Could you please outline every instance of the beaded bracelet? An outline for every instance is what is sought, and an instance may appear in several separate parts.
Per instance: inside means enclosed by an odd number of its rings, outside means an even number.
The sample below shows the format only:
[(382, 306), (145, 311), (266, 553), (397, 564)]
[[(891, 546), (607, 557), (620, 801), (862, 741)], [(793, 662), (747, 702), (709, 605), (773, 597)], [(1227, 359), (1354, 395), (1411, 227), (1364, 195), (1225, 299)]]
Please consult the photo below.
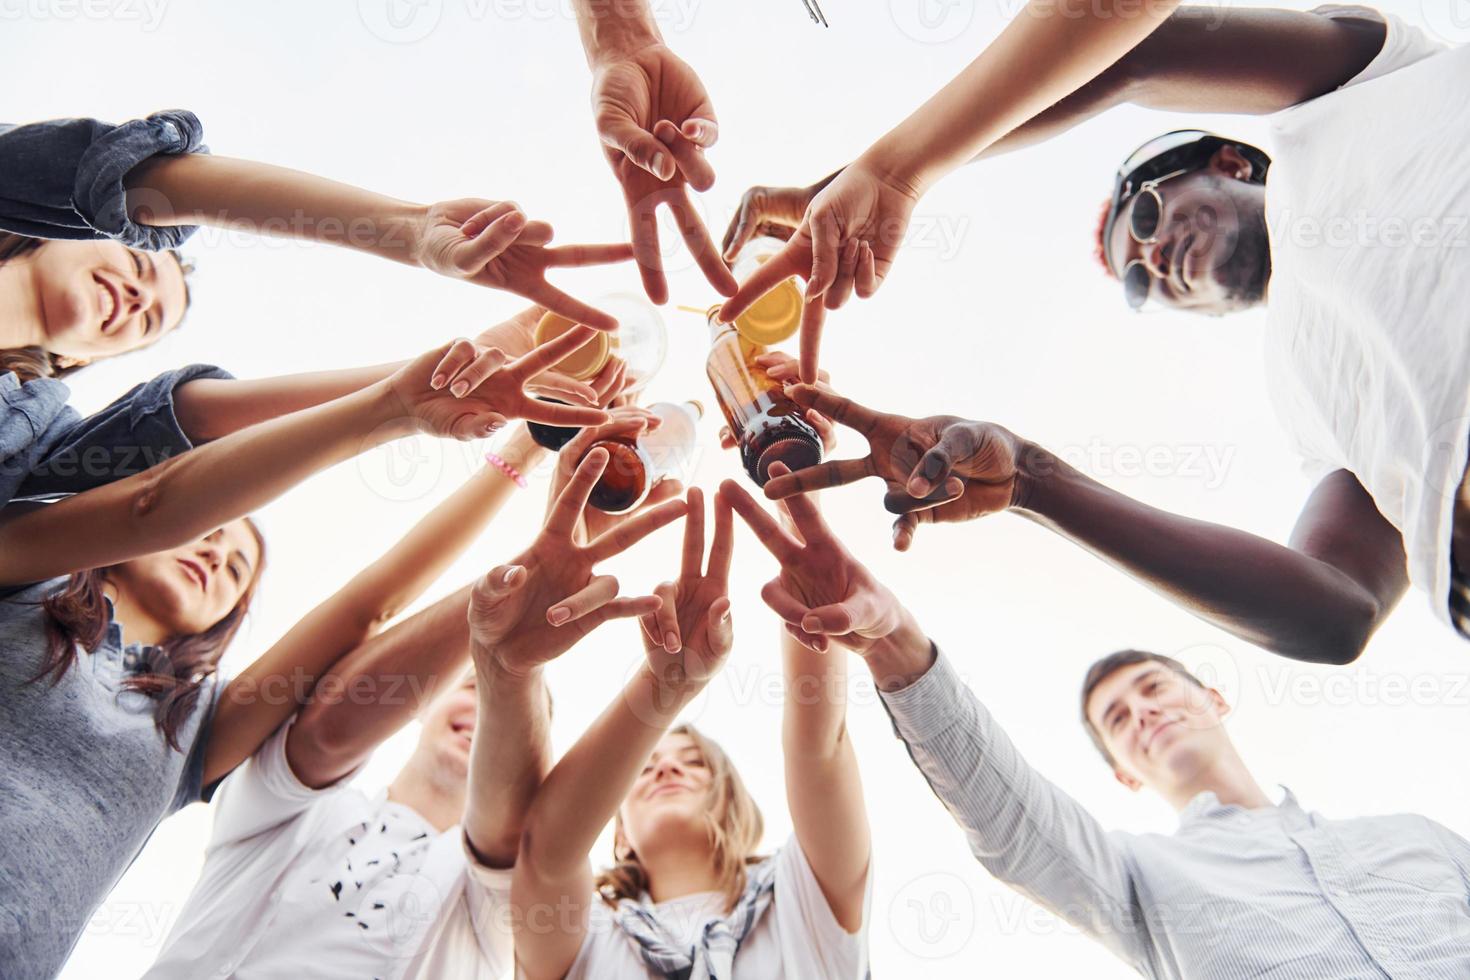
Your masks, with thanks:
[(497, 454), (493, 452), (486, 452), (485, 460), (498, 469), (515, 483), (518, 487), (523, 489), (528, 487), (528, 483), (518, 470)]

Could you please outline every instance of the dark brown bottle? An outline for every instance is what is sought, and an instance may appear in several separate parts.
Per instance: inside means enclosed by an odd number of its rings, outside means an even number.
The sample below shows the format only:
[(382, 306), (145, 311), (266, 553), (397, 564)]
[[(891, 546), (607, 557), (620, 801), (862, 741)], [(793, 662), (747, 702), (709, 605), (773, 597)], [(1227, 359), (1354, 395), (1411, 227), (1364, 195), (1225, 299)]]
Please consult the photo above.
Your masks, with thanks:
[(822, 449), (820, 437), (803, 416), (803, 409), (785, 394), (782, 383), (771, 379), (754, 360), (768, 349), (741, 337), (732, 324), (719, 324), (716, 319), (719, 307), (709, 310), (708, 319), (711, 331), (711, 347), (707, 362), (707, 372), (718, 402), (736, 442), (746, 472), (759, 487), (768, 482), (770, 465), (780, 461), (793, 471), (821, 463)]
[(635, 438), (622, 436), (598, 440), (588, 447), (588, 453), (600, 446), (609, 452), (609, 460), (603, 474), (589, 496), (590, 505), (610, 513), (622, 513), (631, 510), (643, 501), (652, 488), (666, 478), (685, 482), (693, 466), (697, 448), (697, 424), (703, 413), (702, 405), (693, 401), (682, 403), (657, 402), (647, 407), (661, 420), (658, 427)]
[[(543, 447), (557, 453), (581, 431), (579, 427), (556, 426), (543, 423), (527, 421), (527, 429), (534, 442)], [(557, 399), (543, 398), (538, 400), (554, 404), (569, 404)]]

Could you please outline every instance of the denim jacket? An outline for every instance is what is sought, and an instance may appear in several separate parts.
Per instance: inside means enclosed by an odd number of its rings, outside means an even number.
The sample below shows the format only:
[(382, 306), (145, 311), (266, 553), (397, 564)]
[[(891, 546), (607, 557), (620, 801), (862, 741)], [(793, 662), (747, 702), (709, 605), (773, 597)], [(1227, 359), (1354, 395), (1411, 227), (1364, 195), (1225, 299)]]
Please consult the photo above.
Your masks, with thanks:
[(85, 419), (66, 404), (70, 394), (66, 385), (54, 379), (38, 379), (22, 384), (13, 372), (0, 374), (0, 508), (16, 498), (46, 498), (75, 493), (137, 473), (193, 447), (174, 414), (174, 393), (179, 385), (197, 378), (231, 378), (227, 372), (208, 365), (193, 365), (168, 372), (137, 386), (103, 410)]
[(127, 215), (123, 177), (138, 164), (155, 155), (209, 152), (202, 142), (202, 124), (191, 111), (168, 110), (116, 126), (93, 119), (63, 119), (20, 125), (0, 124), (0, 230), (38, 238), (55, 239), (112, 238), (131, 248), (155, 250), (177, 247), (195, 231), (193, 226), (153, 227), (134, 224)]

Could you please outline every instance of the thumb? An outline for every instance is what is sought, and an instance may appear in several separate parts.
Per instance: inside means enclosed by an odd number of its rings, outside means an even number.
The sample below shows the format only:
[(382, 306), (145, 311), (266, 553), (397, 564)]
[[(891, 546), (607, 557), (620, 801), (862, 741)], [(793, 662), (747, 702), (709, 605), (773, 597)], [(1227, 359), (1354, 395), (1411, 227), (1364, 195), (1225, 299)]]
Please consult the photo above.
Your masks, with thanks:
[(675, 175), (675, 165), (670, 151), (665, 144), (627, 117), (608, 120), (601, 131), (604, 143), (622, 152), (629, 161), (661, 180), (669, 180)]
[(728, 649), (733, 641), (733, 622), (731, 614), (731, 604), (728, 597), (721, 597), (712, 603), (708, 611), (708, 627), (711, 635), (716, 641), (716, 646), (721, 649)]
[(524, 566), (516, 564), (508, 564), (495, 567), (486, 574), (482, 581), (482, 586), (485, 592), (493, 596), (503, 596), (520, 588), (527, 579), (527, 572)]

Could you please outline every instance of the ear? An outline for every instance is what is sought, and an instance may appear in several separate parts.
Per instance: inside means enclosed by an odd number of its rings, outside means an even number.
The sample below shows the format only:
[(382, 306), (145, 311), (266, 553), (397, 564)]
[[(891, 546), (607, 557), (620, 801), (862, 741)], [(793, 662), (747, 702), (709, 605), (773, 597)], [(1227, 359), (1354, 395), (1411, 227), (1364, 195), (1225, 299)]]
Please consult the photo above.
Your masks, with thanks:
[(1234, 144), (1226, 144), (1219, 147), (1212, 156), (1209, 163), (1211, 169), (1237, 180), (1244, 181), (1249, 181), (1253, 173), (1252, 165)]
[(1139, 791), (1142, 787), (1141, 781), (1119, 769), (1114, 768), (1114, 775), (1116, 780), (1131, 791), (1135, 792)]
[(1209, 688), (1206, 693), (1220, 718), (1224, 719), (1232, 712), (1232, 707), (1218, 690), (1213, 688)]

